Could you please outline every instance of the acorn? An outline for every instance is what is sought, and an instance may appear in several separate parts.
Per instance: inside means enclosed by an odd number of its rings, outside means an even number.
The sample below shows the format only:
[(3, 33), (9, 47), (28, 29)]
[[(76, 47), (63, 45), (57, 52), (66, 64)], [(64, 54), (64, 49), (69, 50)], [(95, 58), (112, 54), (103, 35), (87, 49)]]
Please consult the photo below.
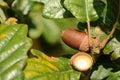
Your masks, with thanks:
[(79, 71), (86, 71), (90, 69), (92, 67), (93, 63), (94, 62), (92, 57), (90, 57), (92, 56), (87, 53), (83, 52), (79, 52), (77, 53), (71, 57), (70, 62), (70, 63), (74, 69), (78, 70)]
[(75, 49), (82, 51), (88, 51), (89, 49), (88, 36), (85, 32), (81, 32), (75, 29), (68, 29), (64, 31), (62, 35), (62, 39), (64, 42), (65, 43), (69, 46)]

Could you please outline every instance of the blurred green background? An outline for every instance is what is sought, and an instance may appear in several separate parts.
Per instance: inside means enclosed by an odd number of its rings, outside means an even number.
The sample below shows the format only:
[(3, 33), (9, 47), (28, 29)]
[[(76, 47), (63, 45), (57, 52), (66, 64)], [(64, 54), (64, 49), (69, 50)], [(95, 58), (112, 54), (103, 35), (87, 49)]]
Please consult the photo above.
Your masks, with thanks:
[[(43, 14), (42, 10), (43, 11), (45, 5), (44, 4), (31, 1), (27, 0), (16, 0), (12, 6), (13, 8), (12, 9), (14, 14), (14, 11), (17, 11), (15, 17), (17, 17), (18, 20), (19, 18), (19, 22), (27, 24), (29, 28), (29, 31), (28, 36), (33, 39), (33, 44), (32, 48), (42, 51), (47, 54), (50, 55), (54, 56), (58, 56), (70, 54), (73, 54), (77, 51), (75, 50), (74, 50), (66, 45), (65, 45), (61, 39), (62, 31), (66, 30), (64, 29), (73, 28), (77, 28), (78, 21), (77, 19), (73, 17), (67, 18), (57, 18), (59, 19), (47, 18), (43, 17), (42, 12)], [(71, 14), (70, 15), (71, 17)]]

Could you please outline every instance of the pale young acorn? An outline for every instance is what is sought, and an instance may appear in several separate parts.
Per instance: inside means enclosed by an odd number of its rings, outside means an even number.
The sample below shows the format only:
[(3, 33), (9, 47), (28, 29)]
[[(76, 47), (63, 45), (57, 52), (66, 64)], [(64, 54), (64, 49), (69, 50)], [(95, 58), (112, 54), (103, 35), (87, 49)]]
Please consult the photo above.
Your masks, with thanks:
[(77, 53), (71, 57), (70, 62), (71, 66), (75, 69), (79, 71), (85, 71), (89, 70), (92, 66), (94, 62), (92, 57), (90, 57), (92, 56), (87, 53), (83, 52), (79, 52)]

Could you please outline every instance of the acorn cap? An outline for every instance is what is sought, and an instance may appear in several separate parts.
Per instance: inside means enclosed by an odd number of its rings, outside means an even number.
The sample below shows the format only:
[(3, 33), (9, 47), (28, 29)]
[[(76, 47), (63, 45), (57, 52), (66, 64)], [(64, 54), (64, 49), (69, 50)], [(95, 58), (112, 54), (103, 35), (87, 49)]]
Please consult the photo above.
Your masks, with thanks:
[[(64, 31), (62, 35), (62, 39), (64, 42), (65, 43), (69, 46), (75, 49), (83, 51), (87, 51), (89, 48), (88, 40), (88, 36), (83, 32), (81, 32), (75, 29), (68, 29)], [(87, 41), (86, 42), (86, 40), (87, 40)], [(82, 45), (81, 46), (81, 44), (82, 44)], [(81, 48), (82, 48), (82, 49), (81, 50)]]
[(80, 52), (76, 54), (71, 57), (70, 62), (70, 63), (73, 67), (75, 69), (79, 71), (86, 71), (90, 69), (92, 67), (93, 63), (93, 58), (88, 54), (84, 52)]

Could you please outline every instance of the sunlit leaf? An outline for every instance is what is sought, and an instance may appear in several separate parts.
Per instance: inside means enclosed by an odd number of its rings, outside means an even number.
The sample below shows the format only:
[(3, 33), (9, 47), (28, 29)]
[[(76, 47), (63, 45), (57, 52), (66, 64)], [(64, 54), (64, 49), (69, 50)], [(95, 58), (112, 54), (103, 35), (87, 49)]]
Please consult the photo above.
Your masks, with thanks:
[(40, 2), (38, 3), (43, 3), (44, 5), (43, 12), (42, 10), (42, 15), (47, 18), (62, 18), (69, 17), (73, 17), (73, 16), (69, 11), (64, 8), (63, 3), (65, 1), (59, 0), (32, 0), (30, 1)]
[(2, 9), (1, 7), (0, 9), (0, 22), (3, 22), (1, 23), (5, 22), (6, 18), (6, 17), (3, 10)]
[(60, 57), (62, 58), (49, 57), (43, 53), (39, 51), (35, 50), (32, 50), (33, 55), (37, 57), (38, 58), (32, 58), (28, 59), (28, 60), (27, 64), (28, 63), (24, 71), (25, 75), (25, 80), (79, 80), (80, 76), (80, 72), (78, 72), (72, 69), (69, 63), (69, 59), (65, 58)]
[(93, 4), (93, 0), (65, 0), (64, 3), (65, 7), (80, 21), (81, 22), (94, 21), (98, 19), (98, 16), (94, 8)]
[(23, 76), (22, 70), (26, 63), (27, 56), (27, 52), (29, 49), (31, 45), (31, 39), (27, 38), (27, 26), (23, 24), (14, 24), (2, 23), (4, 24), (0, 24), (0, 80), (13, 80), (14, 78), (18, 78), (18, 76), (20, 77), (21, 75), (21, 79), (25, 78)]
[(110, 75), (106, 80), (120, 80), (120, 71), (116, 72)]
[(3, 6), (6, 7), (4, 6), (8, 7), (7, 3), (3, 0), (0, 0), (0, 6)]
[(48, 1), (44, 3), (43, 16), (50, 18), (63, 18), (64, 16), (65, 11), (66, 11), (63, 7), (61, 3), (62, 3), (61, 0), (48, 0)]
[(15, 0), (13, 5), (12, 5), (16, 11), (22, 12), (23, 15), (27, 15), (30, 10), (33, 3), (34, 2), (32, 2), (28, 0)]
[(45, 3), (49, 0), (29, 0), (32, 1), (44, 3)]
[(107, 77), (111, 74), (112, 74), (111, 69), (112, 71), (112, 68), (108, 68), (108, 69), (103, 67), (101, 64), (99, 67), (98, 65), (98, 69), (93, 71), (93, 72), (90, 78), (92, 80), (102, 80)]

